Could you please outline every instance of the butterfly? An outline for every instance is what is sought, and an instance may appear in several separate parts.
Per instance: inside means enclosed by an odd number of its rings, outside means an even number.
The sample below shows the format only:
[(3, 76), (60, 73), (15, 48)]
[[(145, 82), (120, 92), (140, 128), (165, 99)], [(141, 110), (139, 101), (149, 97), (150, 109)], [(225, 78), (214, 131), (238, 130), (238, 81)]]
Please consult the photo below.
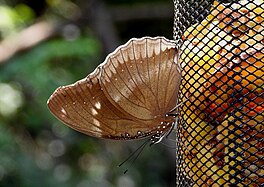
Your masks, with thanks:
[(80, 132), (93, 137), (120, 140), (140, 139), (150, 137), (154, 143), (159, 142), (164, 136), (168, 134), (174, 125), (176, 116), (175, 109), (177, 103), (179, 88), (181, 80), (181, 70), (178, 58), (178, 53), (175, 42), (162, 37), (145, 37), (141, 38), (133, 38), (125, 44), (120, 46), (113, 52), (108, 55), (103, 63), (98, 66), (94, 71), (84, 78), (71, 85), (58, 87), (50, 97), (47, 103), (48, 107), (55, 117), (70, 127)]

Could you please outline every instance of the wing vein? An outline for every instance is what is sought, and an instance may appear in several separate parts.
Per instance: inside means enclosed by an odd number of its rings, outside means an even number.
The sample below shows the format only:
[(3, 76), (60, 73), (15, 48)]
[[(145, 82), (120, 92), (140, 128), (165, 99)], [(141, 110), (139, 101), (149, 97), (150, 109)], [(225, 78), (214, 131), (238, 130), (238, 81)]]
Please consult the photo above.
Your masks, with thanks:
[[(128, 102), (133, 104), (141, 108), (143, 108), (149, 110), (149, 109), (143, 107), (133, 102), (128, 98), (124, 95), (123, 94), (119, 89), (117, 89), (116, 85), (112, 82), (110, 82), (114, 87), (120, 94), (123, 98), (125, 98)], [(106, 71), (104, 71), (107, 77), (110, 79), (110, 77)], [(107, 94), (111, 97), (109, 93)], [(105, 90), (107, 91), (106, 88)]]
[[(153, 95), (154, 97), (155, 95), (152, 90), (143, 80), (139, 72), (138, 68), (137, 63), (135, 63), (136, 65), (137, 72), (142, 82), (146, 87), (146, 88), (150, 89), (149, 90)], [(134, 57), (134, 59), (136, 59), (134, 46), (134, 42), (132, 40), (132, 44), (133, 48), (132, 46)]]
[[(84, 116), (78, 111), (76, 111), (73, 107), (74, 112), (77, 114), (87, 122), (93, 126), (102, 130), (103, 129), (99, 126), (89, 121), (89, 119), (88, 119)], [(85, 109), (82, 105), (81, 103), (81, 108), (89, 114), (98, 121), (106, 126), (104, 122), (101, 120), (97, 118), (91, 113)], [(72, 101), (73, 103), (74, 101), (71, 95), (75, 95), (74, 94), (71, 90), (72, 89), (69, 89), (70, 93), (66, 90), (64, 91), (67, 92), (69, 96)]]
[[(146, 102), (144, 94), (141, 92), (141, 88), (140, 90), (138, 83), (137, 85), (137, 81), (135, 81), (129, 70), (129, 68), (128, 68), (126, 63), (124, 63), (127, 70), (132, 80), (136, 86), (138, 91), (140, 92), (142, 96), (144, 101), (139, 100), (143, 103), (141, 104), (145, 104)], [(120, 50), (122, 58), (123, 58), (123, 61), (125, 61), (122, 50)]]
[[(87, 132), (86, 129), (82, 128), (81, 124), (79, 122), (78, 118), (75, 117), (75, 115), (72, 115), (68, 117), (72, 120), (71, 121), (75, 122), (74, 123), (74, 127), (72, 123), (70, 123), (70, 124), (65, 121), (65, 122), (73, 128), (81, 131), (84, 132), (84, 131)], [(58, 96), (58, 100), (62, 101), (61, 103), (65, 103), (66, 102), (62, 102), (66, 99), (65, 98), (61, 98), (63, 97), (59, 94)], [(89, 133), (93, 132), (93, 133), (97, 134), (98, 132), (91, 129), (88, 130), (90, 130)], [(77, 113), (76, 112), (72, 107), (71, 108), (73, 111), (75, 113), (81, 117), (83, 120), (83, 117)], [(68, 95), (70, 97), (71, 101), (73, 99)], [(70, 105), (66, 103), (67, 106), (68, 106)], [(85, 119), (84, 117), (85, 121), (88, 121)]]
[[(121, 76), (117, 70), (116, 73), (120, 78), (120, 81), (121, 79), (124, 84), (136, 98), (143, 104), (139, 97), (136, 95), (135, 94), (126, 83), (121, 77)], [(110, 60), (114, 68), (115, 67), (116, 68), (113, 63), (111, 57)], [(118, 63), (120, 64), (119, 61)], [(139, 104), (138, 106), (140, 106)]]

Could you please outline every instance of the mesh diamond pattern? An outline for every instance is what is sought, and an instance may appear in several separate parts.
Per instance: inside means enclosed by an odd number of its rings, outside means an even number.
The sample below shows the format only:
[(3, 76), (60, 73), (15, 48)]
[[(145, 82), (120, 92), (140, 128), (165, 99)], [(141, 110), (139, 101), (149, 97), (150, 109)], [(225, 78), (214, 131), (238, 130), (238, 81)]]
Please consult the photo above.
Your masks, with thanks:
[(259, 187), (264, 186), (264, 159), (263, 142), (264, 134), (263, 130), (264, 120), (264, 20), (264, 0), (199, 0), (174, 0), (175, 12), (174, 37), (181, 52), (180, 58), (183, 78), (181, 86), (180, 100), (183, 104), (180, 111), (179, 123), (176, 128), (177, 134), (176, 167), (176, 187), (190, 186), (212, 187), (241, 187)]

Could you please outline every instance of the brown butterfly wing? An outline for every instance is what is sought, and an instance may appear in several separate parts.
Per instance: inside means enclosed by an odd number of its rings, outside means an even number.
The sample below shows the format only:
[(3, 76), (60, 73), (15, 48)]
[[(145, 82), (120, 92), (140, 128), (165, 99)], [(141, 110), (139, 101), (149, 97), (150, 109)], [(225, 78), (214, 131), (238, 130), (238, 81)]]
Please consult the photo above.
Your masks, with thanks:
[(161, 123), (166, 121), (165, 114), (175, 107), (179, 87), (180, 75), (179, 65), (177, 62), (174, 44), (163, 38), (142, 38), (141, 40), (133, 39), (126, 44), (120, 47), (114, 52), (108, 56), (105, 62), (101, 65), (92, 73), (85, 78), (71, 85), (58, 88), (52, 95), (48, 101), (48, 107), (55, 116), (70, 127), (76, 130), (91, 136), (98, 137), (116, 139), (122, 139), (141, 138), (155, 134), (162, 127), (163, 131), (170, 129), (169, 124), (165, 127)]
[[(60, 120), (72, 128), (78, 131), (94, 137), (111, 138), (128, 138), (127, 132), (131, 132), (129, 136), (139, 137), (143, 136), (143, 132), (148, 131), (149, 126), (142, 126), (142, 122), (130, 120), (127, 116), (113, 106), (105, 96), (103, 92), (99, 83), (98, 77), (99, 73), (99, 68), (97, 71), (86, 78), (79, 81), (72, 85), (61, 87), (56, 90), (52, 95), (48, 101), (48, 106), (52, 113)], [(135, 130), (131, 130), (131, 126), (133, 126)], [(119, 137), (122, 135), (124, 137)]]
[(130, 115), (132, 119), (138, 119), (146, 121), (153, 120), (152, 126), (157, 126), (157, 124), (153, 121), (160, 116), (164, 116), (175, 106), (181, 77), (179, 65), (176, 56), (177, 52), (175, 49), (175, 44), (163, 38), (150, 38), (146, 37), (138, 40), (132, 40), (114, 52), (114, 54), (109, 56), (102, 68), (101, 78), (100, 76), (101, 85), (105, 94), (112, 103), (121, 111)]

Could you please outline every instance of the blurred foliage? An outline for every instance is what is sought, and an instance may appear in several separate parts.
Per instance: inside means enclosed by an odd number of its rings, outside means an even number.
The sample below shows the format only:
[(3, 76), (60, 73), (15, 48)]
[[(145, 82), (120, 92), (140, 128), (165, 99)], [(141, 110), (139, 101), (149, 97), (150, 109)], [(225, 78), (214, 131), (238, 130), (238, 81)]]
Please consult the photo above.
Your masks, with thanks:
[(0, 29), (1, 37), (5, 37), (17, 31), (25, 26), (25, 25), (30, 23), (34, 18), (34, 13), (32, 9), (26, 5), (24, 4), (19, 4), (12, 8), (6, 5), (4, 5), (0, 6)]
[[(96, 186), (103, 187), (133, 187), (148, 186), (155, 187), (174, 186), (174, 163), (168, 149), (159, 145), (145, 148), (136, 162), (130, 165), (119, 168), (115, 167), (125, 159), (142, 143), (141, 141), (119, 142), (100, 140), (83, 135), (65, 126), (51, 115), (46, 106), (46, 101), (54, 90), (59, 86), (69, 84), (84, 77), (89, 73), (103, 60), (102, 53), (102, 45), (98, 39), (93, 36), (89, 26), (81, 27), (69, 24), (69, 29), (74, 31), (73, 36), (63, 33), (25, 51), (16, 54), (4, 64), (0, 64), (0, 187), (33, 187), (38, 186), (49, 187), (54, 186), (75, 187), (92, 187)], [(51, 0), (41, 1), (14, 0), (10, 1), (3, 1), (0, 5), (0, 29), (1, 39), (7, 38), (39, 20), (45, 19), (58, 21), (63, 20), (72, 20), (79, 14), (81, 9), (80, 4), (86, 2), (82, 0)], [(155, 25), (148, 29), (142, 23), (142, 31), (139, 35), (155, 35), (155, 29), (161, 29)], [(105, 2), (112, 5), (120, 4), (141, 3), (148, 2), (136, 0), (130, 1), (116, 0)], [(165, 21), (162, 32), (166, 35), (173, 35), (167, 32), (172, 30), (172, 22)], [(132, 32), (130, 25), (124, 24), (121, 29), (123, 33)], [(122, 172), (128, 168), (129, 172), (125, 176)]]

